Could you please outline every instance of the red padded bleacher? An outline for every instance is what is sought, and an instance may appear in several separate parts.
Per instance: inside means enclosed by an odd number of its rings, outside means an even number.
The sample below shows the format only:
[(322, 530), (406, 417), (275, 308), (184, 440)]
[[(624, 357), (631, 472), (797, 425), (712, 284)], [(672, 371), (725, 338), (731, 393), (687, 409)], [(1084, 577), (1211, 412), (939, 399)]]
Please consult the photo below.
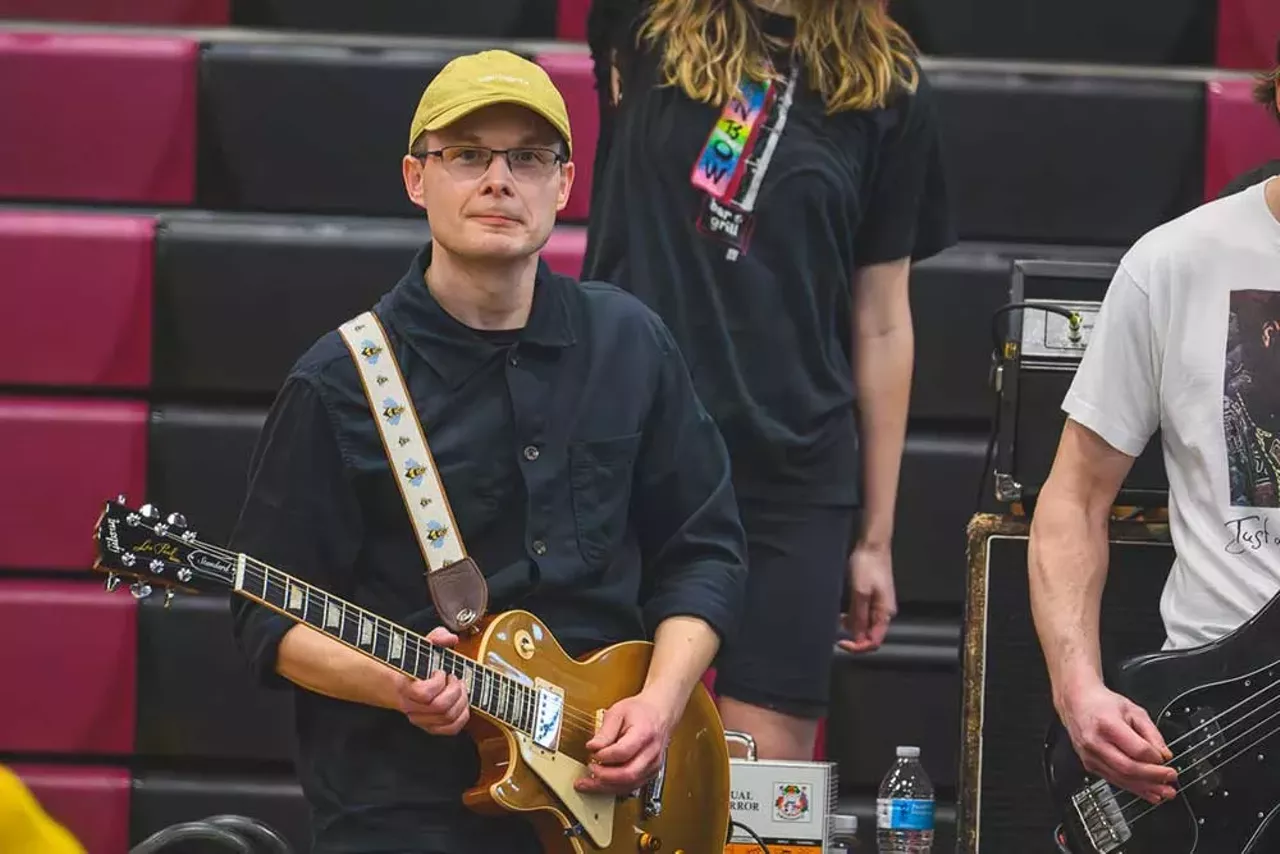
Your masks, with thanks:
[(182, 38), (0, 31), (0, 126), (0, 198), (22, 200), (44, 199), (131, 203), (191, 203), (194, 193), (197, 42)]
[(108, 595), (101, 584), (90, 581), (0, 580), (0, 670), (5, 680), (4, 700), (0, 704), (0, 753), (128, 755), (134, 747), (137, 637), (135, 600), (122, 589)]
[(587, 241), (587, 228), (580, 226), (571, 226), (563, 225), (555, 228), (540, 254), (552, 270), (560, 274), (577, 278), (581, 276)]
[(1218, 25), (1216, 55), (1218, 67), (1251, 70), (1268, 70), (1276, 64), (1277, 40), (1280, 40), (1280, 3), (1275, 0), (1218, 0)]
[(1280, 157), (1280, 128), (1273, 116), (1252, 98), (1252, 81), (1248, 79), (1212, 80), (1207, 86), (1205, 189), (1207, 199), (1213, 199), (1226, 184), (1243, 173)]
[(560, 274), (576, 278), (580, 276), (586, 247), (586, 229), (582, 227), (557, 226), (540, 254), (552, 270)]
[(599, 128), (599, 110), (591, 60), (586, 53), (565, 52), (539, 55), (535, 61), (545, 69), (563, 95), (570, 118), (574, 144), (573, 160), (576, 168), (574, 183), (567, 206), (560, 214), (562, 221), (585, 222), (589, 212), (595, 151)]
[(154, 221), (149, 218), (100, 214), (0, 210), (0, 270), (4, 270), (3, 301), (11, 322), (7, 334), (0, 337), (0, 384), (145, 388), (150, 378), (152, 281)]
[(0, 398), (0, 470), (3, 474), (4, 497), (0, 501), (0, 569), (89, 569), (94, 559), (93, 528), (105, 502), (124, 492), (134, 501), (142, 496), (146, 480), (148, 408), (142, 402), (66, 399)]
[(592, 0), (559, 0), (557, 14), (557, 39), (563, 41), (586, 41), (586, 22)]
[(127, 769), (71, 766), (18, 765), (9, 766), (31, 791), (46, 812), (70, 831), (90, 854), (125, 854), (129, 844), (130, 795), (131, 781)]
[(229, 0), (55, 0), (0, 0), (0, 19), (26, 19), (48, 21), (159, 25), (216, 26), (226, 25), (229, 21)]

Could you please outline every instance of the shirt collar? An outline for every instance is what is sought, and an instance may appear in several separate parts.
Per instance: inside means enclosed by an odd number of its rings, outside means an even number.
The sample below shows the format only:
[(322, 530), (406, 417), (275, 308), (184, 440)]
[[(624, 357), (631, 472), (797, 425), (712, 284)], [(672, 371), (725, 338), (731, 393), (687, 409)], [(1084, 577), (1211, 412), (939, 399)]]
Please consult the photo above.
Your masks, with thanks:
[[(403, 277), (378, 305), (378, 315), (453, 388), (459, 387), (495, 355), (494, 345), (448, 313), (438, 302), (425, 282), (425, 272), (430, 263), (432, 245), (429, 241), (417, 254)], [(567, 302), (569, 282), (552, 272), (544, 260), (539, 259), (530, 314), (527, 323), (518, 333), (517, 343), (556, 348), (571, 346), (576, 342)]]

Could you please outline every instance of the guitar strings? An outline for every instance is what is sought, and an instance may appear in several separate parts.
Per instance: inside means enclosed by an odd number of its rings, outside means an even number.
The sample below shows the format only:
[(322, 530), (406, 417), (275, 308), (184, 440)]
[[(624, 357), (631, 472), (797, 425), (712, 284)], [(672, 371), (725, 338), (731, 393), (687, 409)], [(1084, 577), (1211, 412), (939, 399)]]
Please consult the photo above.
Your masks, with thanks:
[[(1170, 746), (1177, 744), (1280, 685), (1280, 680), (1273, 680), (1243, 699), (1170, 742)], [(1280, 711), (1276, 711), (1247, 729), (1242, 733), (1238, 733), (1218, 747), (1179, 771), (1180, 774), (1195, 768), (1247, 736), (1271, 720), (1280, 716)], [(1280, 693), (1262, 702), (1220, 727), (1218, 736), (1225, 736), (1229, 731), (1245, 722), (1254, 715), (1280, 699)], [(1213, 767), (1190, 783), (1180, 785), (1184, 790), (1202, 781), (1242, 753), (1280, 731), (1278, 727), (1269, 731), (1217, 766)], [(1126, 821), (1135, 821), (1167, 802), (1151, 805), (1139, 797), (1135, 796), (1119, 808), (1122, 815), (1135, 805), (1147, 806), (1145, 810), (1131, 820), (1126, 817)], [(1201, 748), (1212, 745), (1214, 736), (1201, 740), (1177, 754), (1165, 764), (1170, 765)]]
[[(340, 602), (344, 611), (350, 607), (373, 618), (375, 639), (391, 641), (391, 627), (384, 632), (380, 624), (389, 621), (367, 612), (353, 603), (348, 603), (338, 597), (316, 588), (301, 579), (296, 579), (280, 570), (267, 567), (261, 569), (254, 565), (260, 562), (246, 556), (245, 573), (252, 580), (261, 582), (264, 589), (270, 580), (268, 570), (275, 571), (300, 584), (305, 596), (309, 598), (312, 589), (330, 599)], [(595, 716), (566, 703), (562, 708), (566, 730), (588, 735), (588, 739), (596, 734)], [(206, 551), (223, 558), (233, 565), (238, 563), (239, 554), (231, 550), (193, 538), (187, 540), (169, 530), (159, 535), (169, 540)], [(484, 664), (455, 653), (476, 667), (528, 690), (534, 690)], [(421, 635), (406, 629), (405, 634), (406, 641), (413, 639), (419, 646), (419, 654), (423, 644), (430, 648), (448, 649), (434, 644)], [(198, 574), (214, 576), (214, 580), (227, 580), (217, 574), (199, 567), (190, 567)], [(156, 533), (152, 526), (143, 526)], [(301, 624), (311, 625), (302, 619)]]

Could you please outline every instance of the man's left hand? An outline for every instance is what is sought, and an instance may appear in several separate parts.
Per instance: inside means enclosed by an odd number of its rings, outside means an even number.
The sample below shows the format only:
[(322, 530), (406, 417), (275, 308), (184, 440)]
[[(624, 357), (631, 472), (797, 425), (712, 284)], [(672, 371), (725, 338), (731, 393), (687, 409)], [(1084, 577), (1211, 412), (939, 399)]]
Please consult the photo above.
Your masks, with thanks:
[(591, 776), (578, 780), (574, 787), (580, 792), (628, 794), (653, 777), (659, 769), (675, 718), (658, 700), (642, 693), (623, 699), (607, 709), (597, 733), (585, 744), (592, 758), (588, 766)]
[(844, 650), (855, 653), (873, 651), (882, 644), (892, 618), (896, 615), (897, 607), (890, 547), (859, 544), (850, 555), (849, 568), (852, 593), (851, 609), (845, 616), (845, 626), (851, 638), (839, 640), (838, 644)]

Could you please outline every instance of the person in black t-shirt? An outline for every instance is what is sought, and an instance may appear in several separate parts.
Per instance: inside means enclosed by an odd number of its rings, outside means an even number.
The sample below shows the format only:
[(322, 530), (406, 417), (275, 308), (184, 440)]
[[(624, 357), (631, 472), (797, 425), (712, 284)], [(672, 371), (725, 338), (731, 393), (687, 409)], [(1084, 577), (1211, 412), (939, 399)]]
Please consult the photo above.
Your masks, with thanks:
[(908, 299), (909, 264), (953, 243), (933, 97), (907, 34), (872, 0), (595, 0), (587, 26), (603, 111), (583, 278), (607, 280), (639, 296), (667, 321), (688, 361), (699, 395), (716, 419), (731, 453), (735, 489), (749, 543), (747, 607), (739, 629), (721, 649), (715, 686), (726, 727), (754, 735), (761, 757), (808, 759), (828, 700), (830, 659), (837, 638), (845, 579), (852, 583), (843, 648), (857, 653), (878, 647), (897, 608), (890, 549), (913, 362), (913, 334)]

